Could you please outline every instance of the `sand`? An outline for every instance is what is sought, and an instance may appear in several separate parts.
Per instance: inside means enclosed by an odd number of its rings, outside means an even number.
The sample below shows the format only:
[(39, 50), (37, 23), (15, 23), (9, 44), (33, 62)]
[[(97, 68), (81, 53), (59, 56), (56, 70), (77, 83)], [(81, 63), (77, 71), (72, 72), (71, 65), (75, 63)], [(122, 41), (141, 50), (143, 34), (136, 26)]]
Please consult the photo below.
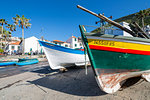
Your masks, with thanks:
[(91, 67), (88, 67), (88, 73), (89, 74), (85, 75), (85, 69), (81, 68), (69, 68), (67, 72), (63, 73), (61, 73), (57, 71), (50, 71), (50, 73), (46, 76), (44, 75), (45, 73), (41, 71), (27, 72), (22, 73), (20, 74), (7, 77), (3, 78), (0, 78), (0, 100), (149, 100), (150, 98), (150, 83), (143, 81), (139, 82), (139, 84), (134, 85), (127, 88), (121, 91), (111, 94), (107, 94), (100, 90), (100, 89), (97, 84), (92, 71)]

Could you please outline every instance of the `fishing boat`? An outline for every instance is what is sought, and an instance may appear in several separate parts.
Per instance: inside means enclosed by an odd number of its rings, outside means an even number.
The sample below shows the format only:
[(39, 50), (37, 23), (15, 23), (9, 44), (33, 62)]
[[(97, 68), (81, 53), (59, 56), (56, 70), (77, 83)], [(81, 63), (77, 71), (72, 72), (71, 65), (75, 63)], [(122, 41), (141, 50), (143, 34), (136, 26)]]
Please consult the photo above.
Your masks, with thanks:
[(59, 69), (68, 67), (76, 65), (77, 66), (81, 66), (87, 64), (89, 60), (87, 56), (87, 55), (84, 54), (84, 51), (80, 50), (70, 49), (72, 48), (67, 48), (62, 46), (47, 42), (43, 41), (38, 40), (40, 41), (39, 42), (43, 49), (47, 58), (51, 69)]
[[(120, 89), (121, 86), (124, 81), (129, 78), (140, 76), (149, 82), (150, 82), (150, 40), (142, 38), (136, 37), (117, 36), (113, 35), (97, 33), (87, 32), (85, 27), (83, 26), (85, 25), (79, 25), (83, 41), (87, 51), (90, 61), (92, 67), (98, 84), (101, 89), (107, 93), (113, 93)], [(99, 15), (92, 12), (80, 6), (77, 7), (81, 9), (107, 21), (108, 18), (105, 20), (104, 16)], [(117, 23), (112, 22), (115, 24), (115, 23), (117, 27)], [(124, 27), (121, 26), (122, 30)], [(127, 31), (130, 33), (130, 30)], [(120, 27), (119, 23), (118, 26)]]
[(0, 66), (4, 66), (15, 65), (16, 62), (12, 61), (0, 61)]
[(18, 62), (14, 63), (19, 66), (28, 65), (35, 64), (39, 62), (38, 59), (34, 58), (35, 59), (25, 58), (20, 58)]
[(31, 58), (25, 57), (27, 58), (19, 58), (18, 60), (19, 62), (24, 61), (35, 60), (39, 60), (36, 58)]

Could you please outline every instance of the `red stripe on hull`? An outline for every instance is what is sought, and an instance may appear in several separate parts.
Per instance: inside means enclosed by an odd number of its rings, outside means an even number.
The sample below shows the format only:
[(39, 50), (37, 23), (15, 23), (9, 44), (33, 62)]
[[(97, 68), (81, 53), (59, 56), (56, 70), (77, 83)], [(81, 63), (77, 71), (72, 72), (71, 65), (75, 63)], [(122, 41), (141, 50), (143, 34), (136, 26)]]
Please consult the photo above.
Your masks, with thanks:
[(127, 49), (117, 48), (109, 47), (101, 46), (89, 45), (90, 49), (101, 50), (109, 51), (118, 52), (126, 53), (135, 54), (146, 55), (150, 55), (150, 51), (143, 51), (137, 50)]

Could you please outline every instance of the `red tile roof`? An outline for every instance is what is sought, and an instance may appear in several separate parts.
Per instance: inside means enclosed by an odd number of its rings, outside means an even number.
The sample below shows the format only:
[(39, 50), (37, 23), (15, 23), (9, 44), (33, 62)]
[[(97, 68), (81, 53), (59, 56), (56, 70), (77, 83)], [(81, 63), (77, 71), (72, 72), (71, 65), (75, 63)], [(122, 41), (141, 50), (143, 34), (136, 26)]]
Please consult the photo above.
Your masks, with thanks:
[(17, 41), (17, 42), (10, 43), (10, 45), (19, 45), (21, 41)]
[(65, 43), (63, 41), (57, 40), (53, 40), (53, 42), (62, 42)]
[(77, 38), (74, 36), (72, 36), (72, 38)]
[(47, 42), (49, 42), (49, 40), (44, 40)]

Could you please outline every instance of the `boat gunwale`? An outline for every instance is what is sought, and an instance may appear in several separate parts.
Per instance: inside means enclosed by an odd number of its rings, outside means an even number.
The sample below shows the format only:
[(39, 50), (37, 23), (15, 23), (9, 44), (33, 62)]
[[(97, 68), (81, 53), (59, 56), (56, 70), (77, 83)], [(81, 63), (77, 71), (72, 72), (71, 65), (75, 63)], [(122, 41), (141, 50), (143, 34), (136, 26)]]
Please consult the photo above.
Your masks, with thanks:
[(119, 35), (115, 35), (105, 34), (100, 34), (99, 32), (99, 34), (91, 32), (92, 33), (83, 32), (85, 36), (97, 37), (106, 38), (118, 39), (123, 40), (128, 40), (140, 42), (138, 41), (143, 42), (145, 42), (150, 43), (150, 39), (141, 38), (137, 37), (123, 36)]
[[(67, 47), (61, 46), (53, 43), (47, 42), (45, 41), (38, 40), (38, 41), (40, 43), (40, 45), (49, 48), (49, 46), (50, 46), (50, 48), (55, 50), (62, 51), (62, 52), (68, 52), (68, 53), (72, 53), (72, 54), (81, 54), (81, 55), (84, 54), (84, 51), (81, 50), (76, 50), (77, 49), (67, 48)], [(43, 45), (42, 42), (44, 43), (50, 44), (48, 47), (47, 45)], [(55, 49), (54, 48), (52, 48), (53, 46), (50, 46), (50, 45), (54, 45)], [(58, 49), (56, 49), (57, 47)]]

